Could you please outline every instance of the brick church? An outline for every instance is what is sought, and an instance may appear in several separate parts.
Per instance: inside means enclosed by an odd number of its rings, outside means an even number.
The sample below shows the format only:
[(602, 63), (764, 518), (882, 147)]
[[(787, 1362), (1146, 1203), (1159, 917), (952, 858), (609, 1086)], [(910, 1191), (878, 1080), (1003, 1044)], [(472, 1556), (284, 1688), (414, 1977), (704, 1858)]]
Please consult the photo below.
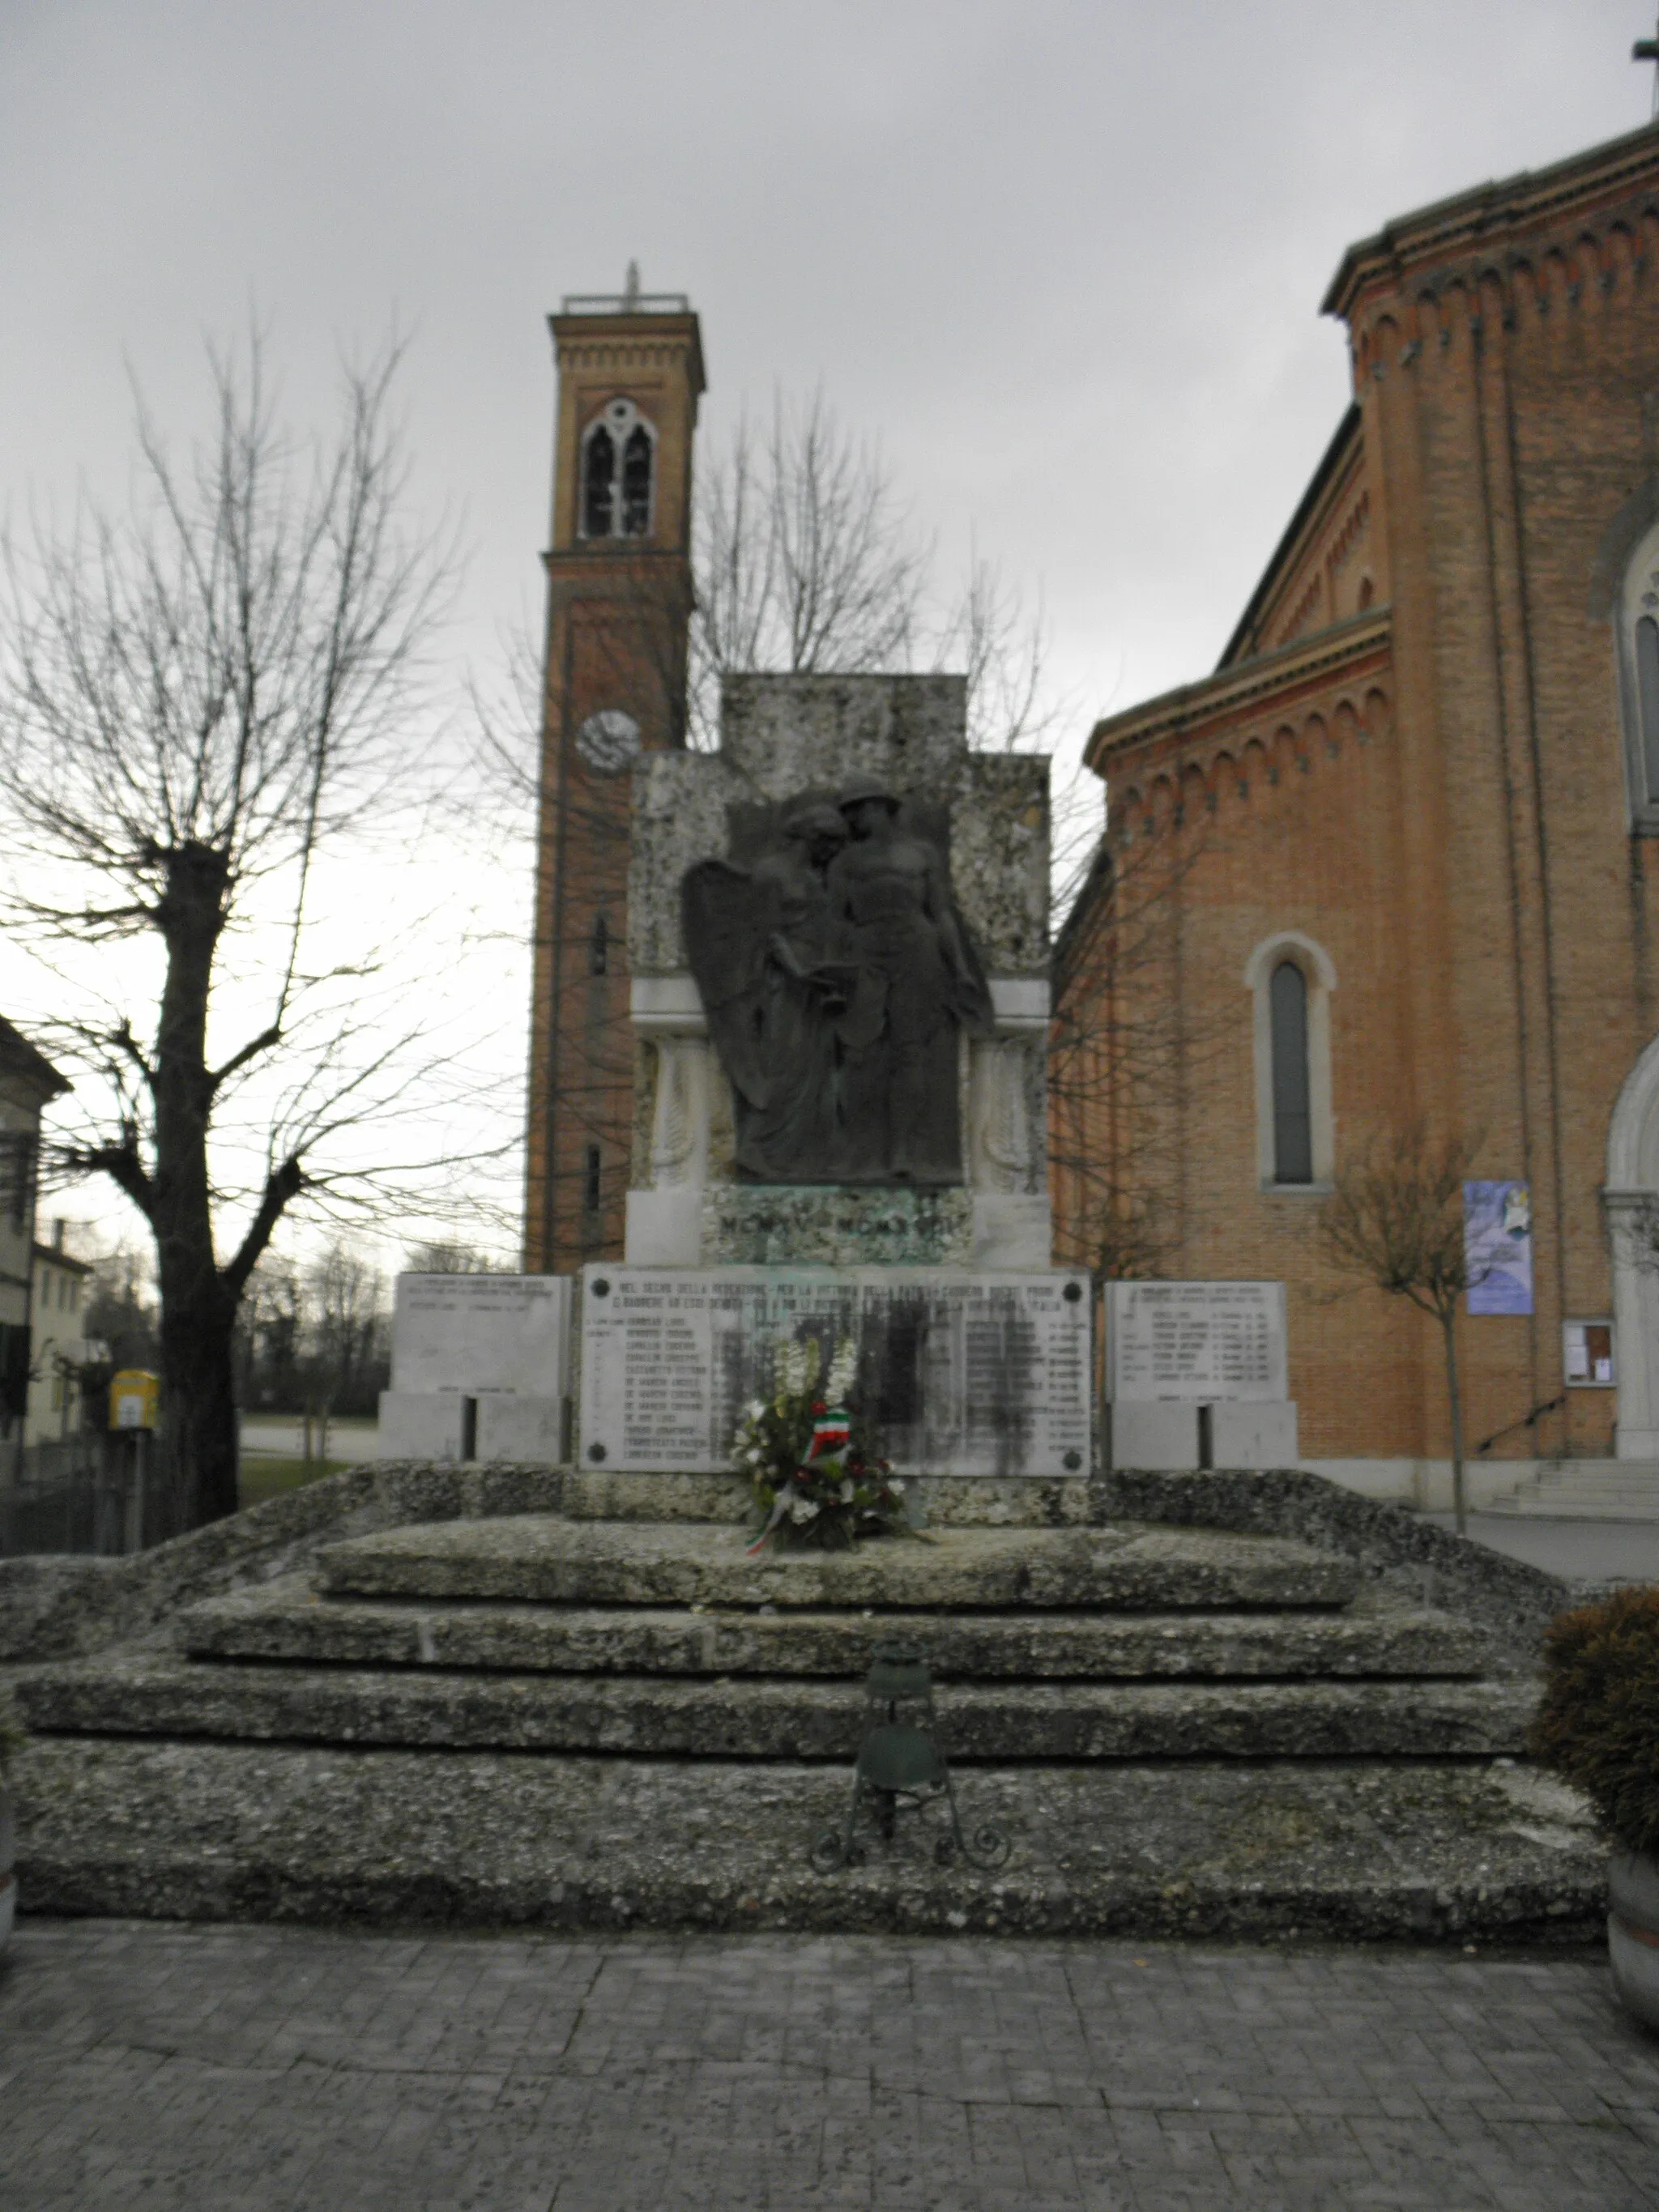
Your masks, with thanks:
[(1108, 840), (1060, 942), (1054, 1148), (1067, 1257), (1167, 1278), (1273, 1278), (1287, 1283), (1290, 1364), (1305, 1462), (1374, 1493), (1444, 1504), (1449, 1422), (1438, 1330), (1406, 1303), (1334, 1271), (1316, 1237), (1317, 1208), (1343, 1161), (1412, 1126), (1475, 1143), (1470, 1178), (1519, 1186), (1516, 1226), (1531, 1225), (1531, 1296), (1458, 1320), (1474, 1499), (1514, 1490), (1536, 1462), (1617, 1460), (1659, 1483), (1659, 1290), (1647, 1227), (1659, 1180), (1659, 133), (1649, 127), (1536, 173), (1482, 186), (1397, 219), (1344, 253), (1322, 305), (1349, 330), (1353, 397), (1212, 673), (1097, 725), (1085, 758), (1108, 787)]

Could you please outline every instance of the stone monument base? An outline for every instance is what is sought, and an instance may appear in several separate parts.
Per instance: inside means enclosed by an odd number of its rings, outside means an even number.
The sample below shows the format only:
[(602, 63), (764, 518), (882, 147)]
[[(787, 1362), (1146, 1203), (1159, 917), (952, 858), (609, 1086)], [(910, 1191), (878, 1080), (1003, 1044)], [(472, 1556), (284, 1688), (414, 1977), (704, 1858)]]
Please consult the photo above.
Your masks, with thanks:
[(1294, 1401), (1188, 1403), (1121, 1401), (1109, 1404), (1107, 1451), (1110, 1468), (1191, 1473), (1203, 1469), (1263, 1469), (1296, 1467), (1298, 1463), (1297, 1408)]
[(568, 1456), (568, 1398), (485, 1392), (474, 1395), (450, 1389), (431, 1394), (388, 1390), (380, 1396), (378, 1457), (390, 1461), (428, 1459), (441, 1462), (502, 1462), (530, 1465), (558, 1465)]

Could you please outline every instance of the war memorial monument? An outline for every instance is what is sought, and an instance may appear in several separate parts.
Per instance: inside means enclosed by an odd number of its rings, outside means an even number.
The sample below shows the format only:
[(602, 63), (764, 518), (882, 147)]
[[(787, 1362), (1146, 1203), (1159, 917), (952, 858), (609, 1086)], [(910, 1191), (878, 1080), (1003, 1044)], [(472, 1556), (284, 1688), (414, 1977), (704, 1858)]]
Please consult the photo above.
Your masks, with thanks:
[[(1103, 1361), (1112, 1433), (1145, 1448), (1104, 1456), (1089, 1279), (1051, 1264), (1045, 1147), (1047, 763), (969, 750), (953, 678), (744, 679), (729, 687), (719, 750), (649, 752), (633, 767), (629, 946), (635, 1112), (624, 1251), (566, 1274), (403, 1279), (384, 1457), (131, 1560), (47, 1563), (0, 1591), (0, 1644), (35, 1740), (21, 1768), (19, 1876), (35, 1911), (507, 1925), (1456, 1935), (1583, 1929), (1601, 1909), (1601, 1863), (1590, 1835), (1516, 1761), (1534, 1698), (1530, 1655), (1560, 1584), (1290, 1467), (1249, 1463), (1285, 1431), (1283, 1325), (1273, 1285), (1112, 1285)], [(905, 1523), (836, 1550), (757, 1534), (753, 1487), (734, 1463), (734, 1431), (776, 1383), (781, 1346), (843, 1346), (848, 1405), (873, 1424), (905, 1493)], [(843, 1817), (878, 1646), (923, 1651), (965, 1827), (1009, 1846), (996, 1864), (957, 1848), (930, 1808), (858, 1856), (813, 1850)]]

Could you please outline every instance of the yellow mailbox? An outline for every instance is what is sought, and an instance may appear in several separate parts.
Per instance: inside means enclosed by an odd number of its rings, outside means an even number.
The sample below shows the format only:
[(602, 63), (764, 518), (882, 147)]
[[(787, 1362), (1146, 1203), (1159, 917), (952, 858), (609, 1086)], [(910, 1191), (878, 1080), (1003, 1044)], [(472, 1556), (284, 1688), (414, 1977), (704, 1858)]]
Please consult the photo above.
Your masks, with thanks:
[(155, 1374), (142, 1370), (127, 1370), (116, 1372), (110, 1385), (109, 1427), (116, 1431), (154, 1431), (157, 1425), (160, 1380)]

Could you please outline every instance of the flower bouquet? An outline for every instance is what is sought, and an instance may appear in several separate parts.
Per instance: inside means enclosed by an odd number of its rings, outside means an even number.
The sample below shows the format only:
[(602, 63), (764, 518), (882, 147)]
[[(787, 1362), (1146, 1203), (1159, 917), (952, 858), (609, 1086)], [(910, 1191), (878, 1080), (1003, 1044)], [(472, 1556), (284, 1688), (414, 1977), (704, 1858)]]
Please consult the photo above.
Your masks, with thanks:
[(903, 1486), (878, 1452), (871, 1426), (846, 1406), (856, 1370), (858, 1349), (852, 1339), (841, 1340), (825, 1372), (823, 1349), (816, 1339), (779, 1343), (775, 1353), (775, 1392), (770, 1401), (755, 1400), (746, 1408), (732, 1443), (737, 1468), (751, 1484), (759, 1525), (751, 1553), (769, 1544), (851, 1549), (861, 1536), (891, 1533), (904, 1516)]

